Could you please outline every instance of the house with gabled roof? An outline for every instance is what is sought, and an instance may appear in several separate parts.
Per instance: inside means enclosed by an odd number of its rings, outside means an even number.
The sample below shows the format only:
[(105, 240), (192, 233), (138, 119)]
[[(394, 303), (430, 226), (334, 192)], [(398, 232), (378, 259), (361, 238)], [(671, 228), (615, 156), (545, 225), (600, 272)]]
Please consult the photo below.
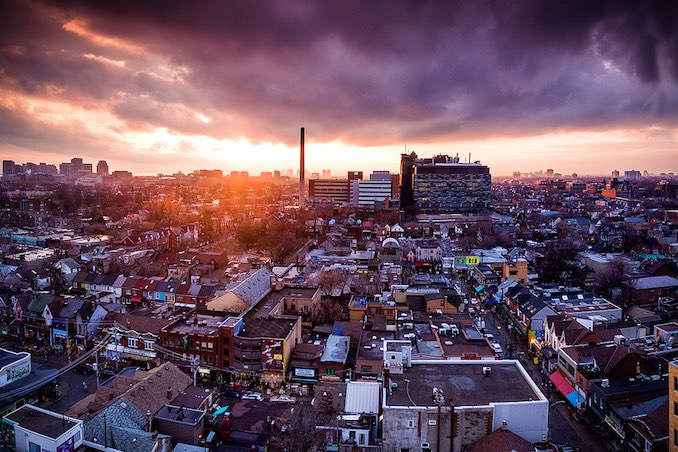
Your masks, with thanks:
[(243, 312), (255, 305), (267, 295), (272, 289), (272, 281), (274, 281), (274, 275), (269, 269), (264, 267), (252, 272), (245, 278), (233, 286), (229, 288), (225, 294), (215, 298), (207, 303), (208, 310), (214, 310), (230, 312)]

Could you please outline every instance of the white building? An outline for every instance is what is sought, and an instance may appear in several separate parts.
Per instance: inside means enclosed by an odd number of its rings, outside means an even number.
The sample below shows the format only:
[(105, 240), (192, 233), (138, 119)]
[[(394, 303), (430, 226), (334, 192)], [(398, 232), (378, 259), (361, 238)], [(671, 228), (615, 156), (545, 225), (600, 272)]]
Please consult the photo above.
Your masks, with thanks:
[(413, 451), (431, 450), (460, 452), (477, 440), (503, 426), (531, 443), (547, 441), (549, 402), (518, 361), (514, 360), (478, 361), (411, 361), (409, 366), (404, 358), (391, 351), (385, 353), (388, 371), (384, 376), (383, 405), (383, 451), (398, 451), (406, 449)]
[(31, 371), (31, 355), (26, 352), (15, 352), (3, 349), (0, 349), (0, 388), (1, 388), (22, 378), (30, 375)]
[(17, 410), (3, 417), (3, 423), (13, 426), (13, 436), (15, 451), (20, 452), (38, 452), (69, 451), (77, 450), (83, 443), (83, 421), (36, 407), (30, 404), (23, 406)]

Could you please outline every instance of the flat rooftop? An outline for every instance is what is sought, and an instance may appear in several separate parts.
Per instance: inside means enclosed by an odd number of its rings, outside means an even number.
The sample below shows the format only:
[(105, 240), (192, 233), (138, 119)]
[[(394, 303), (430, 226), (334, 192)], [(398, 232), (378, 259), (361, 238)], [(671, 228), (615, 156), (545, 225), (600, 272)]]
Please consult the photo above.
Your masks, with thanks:
[(29, 354), (26, 352), (14, 352), (0, 348), (0, 368), (4, 367), (20, 360), (24, 358)]
[[(512, 360), (494, 361), (490, 360), (481, 363), (476, 361), (448, 361), (416, 363), (405, 369), (403, 374), (391, 374), (389, 379), (399, 387), (386, 397), (386, 406), (413, 406), (408, 397), (406, 378), (409, 382), (409, 393), (412, 400), (417, 406), (436, 406), (433, 400), (433, 388), (443, 389), (446, 404), (453, 404), (457, 406), (484, 406), (490, 403), (527, 401), (543, 399), (543, 395), (534, 390), (521, 371), (517, 362)], [(483, 374), (483, 367), (490, 367), (492, 374), (488, 377)]]
[(230, 316), (222, 314), (216, 315), (210, 315), (201, 313), (191, 315), (185, 320), (180, 320), (173, 324), (166, 327), (167, 332), (188, 334), (186, 333), (197, 334), (202, 334), (206, 335), (215, 334), (218, 330), (219, 325), (225, 321)]
[(244, 323), (244, 327), (238, 336), (248, 338), (266, 338), (285, 339), (292, 330), (298, 318), (254, 318), (252, 319), (245, 319)]
[(154, 418), (156, 419), (174, 422), (185, 423), (193, 425), (198, 424), (204, 415), (204, 411), (188, 408), (165, 405), (155, 414)]
[(56, 439), (72, 428), (77, 424), (66, 418), (65, 419), (60, 415), (50, 415), (34, 409), (28, 405), (24, 405), (23, 407), (7, 416), (6, 417), (12, 421), (29, 430), (51, 438)]
[(384, 348), (383, 340), (394, 340), (396, 335), (394, 331), (380, 331), (364, 330), (361, 335), (360, 344), (357, 355), (358, 359), (383, 360), (384, 353), (383, 346)]

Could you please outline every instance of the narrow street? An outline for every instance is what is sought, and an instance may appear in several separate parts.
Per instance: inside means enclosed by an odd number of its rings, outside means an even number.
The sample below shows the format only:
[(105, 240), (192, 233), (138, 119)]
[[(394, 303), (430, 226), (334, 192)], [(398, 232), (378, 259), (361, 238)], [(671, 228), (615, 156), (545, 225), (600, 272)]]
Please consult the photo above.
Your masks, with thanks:
[(549, 423), (549, 430), (551, 441), (557, 445), (566, 445), (574, 448), (579, 447), (581, 451), (594, 452), (606, 452), (610, 450), (605, 439), (598, 433), (594, 431), (588, 423), (577, 421), (571, 414), (572, 408), (562, 395), (556, 391), (551, 391), (543, 385), (548, 380), (548, 376), (539, 365), (535, 365), (533, 361), (527, 358), (528, 354), (526, 339), (522, 336), (510, 333), (505, 322), (498, 315), (488, 310), (485, 319), (485, 328), (495, 336), (495, 341), (501, 344), (508, 359), (507, 347), (514, 343), (515, 349), (512, 358), (519, 359), (527, 372), (550, 400)]

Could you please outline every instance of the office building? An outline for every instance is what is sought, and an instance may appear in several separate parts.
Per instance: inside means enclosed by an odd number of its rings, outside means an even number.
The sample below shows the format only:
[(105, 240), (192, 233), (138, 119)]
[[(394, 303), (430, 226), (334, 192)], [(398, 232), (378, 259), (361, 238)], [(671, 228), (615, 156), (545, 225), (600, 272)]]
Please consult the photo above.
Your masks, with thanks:
[(107, 162), (104, 160), (100, 160), (97, 165), (97, 175), (103, 176), (109, 174), (109, 168)]
[(350, 199), (352, 207), (374, 208), (375, 202), (383, 202), (392, 197), (392, 176), (389, 171), (375, 171), (370, 176), (369, 180), (354, 179), (350, 181), (351, 184)]
[(309, 197), (315, 200), (330, 199), (336, 204), (345, 203), (349, 202), (349, 185), (347, 179), (311, 179), (309, 182)]
[(461, 212), (478, 211), (489, 207), (491, 199), (491, 177), (489, 168), (477, 161), (472, 163), (460, 163), (459, 157), (450, 157), (446, 155), (437, 155), (432, 158), (418, 159), (415, 153), (401, 155), (401, 208), (413, 206), (423, 211), (434, 212)]

